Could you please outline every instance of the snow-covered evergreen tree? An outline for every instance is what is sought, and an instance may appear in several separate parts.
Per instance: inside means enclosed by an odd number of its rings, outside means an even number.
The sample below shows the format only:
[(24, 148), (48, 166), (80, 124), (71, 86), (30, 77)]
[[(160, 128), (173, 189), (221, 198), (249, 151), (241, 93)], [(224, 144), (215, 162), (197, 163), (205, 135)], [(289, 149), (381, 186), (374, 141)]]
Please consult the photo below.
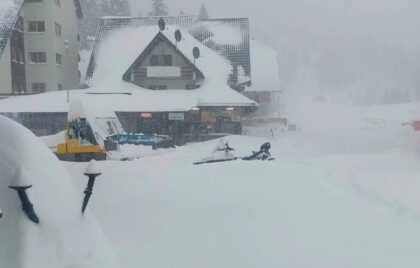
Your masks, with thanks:
[(101, 12), (107, 15), (120, 16), (125, 16), (130, 15), (130, 11), (128, 1), (126, 0), (103, 0), (100, 4), (100, 8)]
[(168, 16), (167, 5), (164, 0), (151, 0), (152, 2), (152, 11), (147, 15), (152, 16)]
[(83, 19), (79, 21), (79, 33), (80, 35), (82, 48), (88, 48), (88, 42), (87, 40), (89, 36), (95, 36), (99, 18), (103, 16), (130, 16), (130, 10), (128, 0), (85, 0), (81, 2), (84, 15)]
[(204, 4), (204, 2), (201, 7), (198, 15), (198, 19), (203, 20), (209, 19), (209, 16), (206, 8)]

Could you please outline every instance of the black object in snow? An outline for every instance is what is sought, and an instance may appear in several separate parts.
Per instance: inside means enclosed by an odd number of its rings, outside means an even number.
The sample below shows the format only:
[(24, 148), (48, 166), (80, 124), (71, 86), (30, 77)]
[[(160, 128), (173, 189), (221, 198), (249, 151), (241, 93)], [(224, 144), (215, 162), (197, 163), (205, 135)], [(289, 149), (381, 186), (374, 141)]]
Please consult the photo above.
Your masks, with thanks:
[(87, 175), (89, 179), (88, 182), (87, 187), (84, 192), (85, 196), (83, 201), (82, 210), (83, 215), (88, 204), (90, 198), (93, 192), (93, 189), (96, 178), (97, 177), (101, 174), (100, 173), (96, 174), (87, 174), (85, 173), (86, 177)]
[(37, 224), (40, 222), (38, 217), (35, 212), (33, 208), (33, 206), (29, 199), (27, 195), (26, 190), (32, 187), (32, 185), (28, 186), (9, 186), (9, 188), (17, 191), (20, 200), (22, 204), (22, 208), (25, 213), (29, 219), (33, 222)]
[(267, 142), (262, 145), (261, 146), (259, 151), (255, 152), (253, 152), (251, 156), (245, 157), (241, 159), (244, 160), (268, 160), (270, 161), (275, 159), (273, 158), (272, 158), (270, 153), (269, 151), (271, 147), (271, 143)]

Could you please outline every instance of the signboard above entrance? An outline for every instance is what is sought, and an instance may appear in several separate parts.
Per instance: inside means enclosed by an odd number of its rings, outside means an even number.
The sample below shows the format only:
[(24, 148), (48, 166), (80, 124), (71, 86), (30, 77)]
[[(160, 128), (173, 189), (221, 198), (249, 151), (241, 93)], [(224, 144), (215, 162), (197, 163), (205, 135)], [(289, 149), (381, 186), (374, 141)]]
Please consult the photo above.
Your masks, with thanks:
[(185, 120), (185, 116), (184, 113), (169, 113), (168, 115), (168, 119), (174, 121), (183, 121)]

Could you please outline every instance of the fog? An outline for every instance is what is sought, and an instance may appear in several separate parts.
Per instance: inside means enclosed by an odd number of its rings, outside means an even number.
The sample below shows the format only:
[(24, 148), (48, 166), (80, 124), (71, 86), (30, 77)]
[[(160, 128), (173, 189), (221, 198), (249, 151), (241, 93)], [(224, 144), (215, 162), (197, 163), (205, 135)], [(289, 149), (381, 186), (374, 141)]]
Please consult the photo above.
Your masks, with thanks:
[[(203, 2), (212, 18), (229, 17), (246, 17), (250, 18), (251, 36), (279, 51), (279, 62), (283, 87), (290, 92), (303, 92), (317, 96), (337, 96), (358, 103), (385, 103), (411, 100), (420, 96), (420, 36), (418, 32), (420, 1), (414, 0), (265, 0), (255, 1), (224, 0), (203, 1), (173, 0), (167, 2), (170, 15), (177, 15), (182, 11), (186, 14), (197, 14)], [(130, 0), (133, 15), (146, 15), (151, 9), (151, 1)]]
[[(420, 2), (415, 0), (283, 0), (277, 1), (269, 0), (251, 1), (229, 0), (215, 0), (204, 2), (210, 16), (215, 18), (226, 17), (249, 17), (251, 25), (251, 36), (271, 46), (279, 52), (280, 75), (285, 89), (310, 93), (316, 95), (339, 95), (354, 102), (365, 103), (404, 101), (418, 97), (420, 85), (420, 37), (417, 28), (420, 23), (420, 18), (417, 13), (420, 9)], [(167, 1), (169, 13), (176, 16), (182, 11), (187, 14), (197, 14), (202, 3), (183, 0)], [(146, 15), (151, 8), (150, 1), (131, 0), (131, 4), (133, 15), (141, 14)]]

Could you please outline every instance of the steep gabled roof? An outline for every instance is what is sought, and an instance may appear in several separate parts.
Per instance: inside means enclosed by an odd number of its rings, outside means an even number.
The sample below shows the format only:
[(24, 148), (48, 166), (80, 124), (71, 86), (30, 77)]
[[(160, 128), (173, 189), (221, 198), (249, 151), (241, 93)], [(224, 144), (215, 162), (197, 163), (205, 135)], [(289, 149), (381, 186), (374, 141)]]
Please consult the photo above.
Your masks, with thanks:
[[(142, 64), (149, 54), (148, 53), (154, 48), (155, 48), (158, 43), (163, 41), (173, 48), (176, 53), (187, 62), (190, 66), (194, 66), (194, 65), (191, 61), (184, 53), (191, 53), (191, 51), (185, 51), (181, 52), (181, 50), (177, 48), (178, 47), (161, 32), (159, 32), (153, 39), (140, 55), (138, 57), (126, 72), (124, 73), (123, 78), (126, 81), (130, 81), (131, 71), (136, 67)], [(204, 78), (205, 77), (202, 71), (198, 68), (194, 69), (198, 72), (199, 76), (203, 77)]]
[[(102, 49), (103, 51), (103, 46), (107, 40), (112, 34), (126, 30), (144, 28), (149, 26), (153, 26), (157, 27), (160, 17), (145, 17), (141, 18), (123, 17), (104, 17), (100, 19), (97, 31), (95, 41), (86, 75), (86, 82), (89, 83), (93, 76), (97, 66), (98, 55)], [(184, 26), (189, 25), (195, 20), (195, 16), (180, 16), (178, 17), (165, 17), (165, 21), (167, 25), (173, 25)]]
[[(166, 24), (182, 28), (206, 46), (210, 48), (229, 60), (234, 68), (233, 79), (230, 84), (238, 84), (240, 79), (238, 77), (238, 70), (243, 70), (245, 76), (251, 77), (250, 53), (249, 44), (249, 21), (245, 18), (221, 19), (199, 20), (194, 16), (179, 16), (175, 17), (164, 17)], [(87, 83), (94, 74), (97, 64), (97, 57), (109, 36), (116, 32), (126, 29), (139, 29), (151, 26), (156, 26), (160, 17), (144, 17), (140, 18), (124, 17), (103, 17), (100, 22), (95, 42), (86, 76)]]
[[(89, 81), (89, 86), (95, 86), (106, 81), (112, 82), (122, 80), (124, 75), (135, 62), (135, 61), (150, 45), (154, 39), (160, 36), (173, 45), (175, 44), (175, 32), (179, 27), (175, 25), (168, 25), (164, 31), (159, 32), (159, 28), (155, 25), (152, 26), (129, 28), (114, 32), (103, 42), (99, 51), (96, 57), (97, 66), (92, 76)], [(192, 51), (194, 47), (198, 47), (201, 52), (200, 58), (195, 61), (195, 65), (207, 80), (217, 81), (226, 84), (231, 72), (232, 66), (228, 60), (200, 42), (183, 29), (179, 29), (182, 35), (182, 40), (177, 43), (176, 49), (180, 51), (189, 62), (194, 62)]]
[(14, 26), (19, 16), (19, 14), (25, 0), (1, 0), (0, 3), (0, 58), (1, 58), (3, 51), (7, 44)]

